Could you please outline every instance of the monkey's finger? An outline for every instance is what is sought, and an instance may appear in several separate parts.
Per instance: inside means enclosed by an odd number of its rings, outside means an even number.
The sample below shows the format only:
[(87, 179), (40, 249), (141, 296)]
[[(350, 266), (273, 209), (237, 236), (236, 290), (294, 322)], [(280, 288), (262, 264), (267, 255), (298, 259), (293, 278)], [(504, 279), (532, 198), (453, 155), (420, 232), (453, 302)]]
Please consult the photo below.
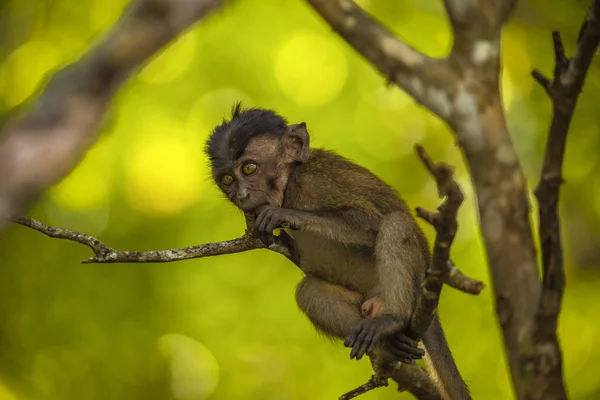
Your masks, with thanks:
[(353, 331), (345, 338), (344, 345), (346, 347), (353, 347), (355, 343), (357, 338), (358, 332), (356, 329), (355, 331)]
[(406, 341), (402, 340), (402, 338), (398, 337), (391, 337), (393, 338), (388, 338), (388, 342), (390, 347), (394, 347), (401, 350), (405, 351), (405, 352), (419, 356), (423, 356), (425, 353), (425, 351), (417, 346), (412, 340)]
[(273, 229), (269, 229), (270, 226), (272, 222), (272, 215), (266, 215), (264, 219), (261, 227), (264, 232), (271, 234), (273, 231)]
[(405, 363), (411, 363), (415, 358), (405, 352), (398, 349), (392, 348), (388, 348), (389, 353), (397, 360), (402, 362)]
[(376, 332), (372, 339), (371, 340), (366, 351), (367, 354), (371, 354), (376, 344), (379, 343), (381, 336), (382, 335)]
[(355, 343), (352, 347), (352, 349), (350, 355), (350, 359), (353, 359), (357, 357), (359, 346), (360, 348), (361, 342), (357, 341), (355, 341)]
[(396, 354), (392, 352), (389, 353), (394, 357), (395, 362), (396, 361), (399, 361), (405, 364), (411, 364), (413, 363), (413, 359), (408, 358), (399, 354)]
[(419, 340), (414, 340), (403, 333), (399, 333), (395, 335), (395, 339), (394, 341), (398, 343), (404, 343), (410, 346), (414, 347), (418, 347)]
[(360, 360), (362, 357), (360, 350), (363, 344), (363, 342), (358, 341), (352, 349), (350, 356), (351, 360), (352, 359)]
[(364, 331), (365, 330), (360, 330), (352, 345), (352, 349), (350, 354), (350, 358), (352, 359), (354, 358), (358, 359), (359, 351), (362, 346), (364, 342), (364, 338), (361, 337), (361, 335)]
[(359, 360), (366, 354), (368, 353), (368, 349), (373, 341), (371, 340), (364, 340), (356, 355), (356, 359)]
[(254, 228), (254, 230), (259, 232), (263, 231), (261, 228), (264, 222), (263, 222), (265, 218), (266, 214), (265, 212), (260, 212), (255, 221)]
[(355, 356), (357, 360), (360, 360), (365, 353), (366, 353), (369, 346), (374, 341), (374, 337), (376, 333), (375, 329), (365, 329), (366, 335), (362, 337), (362, 340), (359, 340), (359, 344), (355, 345), (353, 352), (355, 352)]
[(350, 356), (351, 359), (355, 358), (358, 356), (360, 348), (362, 347), (365, 339), (364, 335), (366, 331), (364, 330), (366, 329), (360, 329), (357, 334), (351, 346), (352, 350)]
[(421, 358), (425, 355), (425, 351), (419, 348), (402, 343), (397, 342), (393, 342), (391, 343), (390, 344), (390, 348), (393, 349), (398, 352), (401, 352), (412, 358)]

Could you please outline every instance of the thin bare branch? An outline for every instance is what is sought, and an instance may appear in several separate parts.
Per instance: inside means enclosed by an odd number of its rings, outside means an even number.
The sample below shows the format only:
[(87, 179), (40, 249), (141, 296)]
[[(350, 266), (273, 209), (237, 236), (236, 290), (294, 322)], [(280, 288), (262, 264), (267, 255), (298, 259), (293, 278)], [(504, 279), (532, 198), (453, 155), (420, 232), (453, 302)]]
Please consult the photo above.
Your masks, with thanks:
[(551, 94), (552, 83), (550, 79), (548, 78), (538, 70), (533, 68), (532, 72), (532, 76), (542, 87), (550, 96)]
[(485, 288), (485, 284), (482, 282), (471, 278), (463, 274), (454, 264), (451, 260), (449, 260), (443, 279), (445, 284), (463, 292), (469, 294), (477, 295)]
[(164, 263), (226, 254), (230, 254), (265, 248), (291, 258), (289, 249), (279, 242), (267, 248), (260, 240), (251, 234), (249, 230), (240, 238), (221, 242), (209, 243), (182, 248), (164, 250), (142, 251), (122, 251), (111, 248), (95, 237), (74, 231), (51, 227), (36, 220), (28, 217), (13, 217), (11, 221), (33, 229), (53, 238), (63, 239), (71, 241), (87, 246), (94, 252), (95, 256), (83, 261), (83, 263)]
[(458, 227), (456, 216), (459, 208), (464, 200), (464, 196), (458, 184), (454, 179), (452, 168), (444, 163), (434, 163), (421, 145), (416, 145), (415, 149), (419, 157), (436, 182), (439, 196), (446, 198), (438, 208), (438, 212), (431, 217), (432, 213), (418, 213), (419, 216), (426, 215), (425, 219), (433, 225), (437, 233), (433, 248), (431, 264), (422, 287), (423, 292), (419, 299), (410, 324), (410, 335), (414, 338), (419, 338), (423, 336), (429, 326), (437, 308), (442, 288), (444, 283), (448, 284), (460, 290), (467, 288), (466, 293), (479, 294), (484, 287), (483, 283), (467, 277), (458, 270), (450, 259), (450, 250)]
[(600, 43), (600, 0), (595, 0), (590, 9), (580, 32), (574, 57), (570, 60), (566, 57), (563, 44), (558, 32), (553, 32), (553, 39), (555, 54), (554, 76), (552, 82), (548, 81), (548, 92), (553, 104), (553, 118), (549, 130), (540, 182), (535, 192), (539, 206), (539, 228), (538, 232), (541, 244), (543, 278), (534, 333), (533, 352), (538, 363), (543, 363), (544, 367), (538, 374), (548, 378), (543, 380), (537, 379), (531, 381), (537, 386), (539, 393), (552, 393), (555, 398), (567, 398), (563, 382), (562, 359), (557, 332), (558, 317), (560, 312), (565, 285), (565, 276), (558, 209), (560, 187), (563, 182), (562, 169), (568, 130), (587, 71)]
[(119, 20), (99, 43), (85, 54), (81, 59), (54, 74), (44, 91), (26, 113), (19, 119), (8, 124), (0, 135), (0, 224), (0, 231), (5, 226), (8, 216), (21, 213), (50, 186), (58, 181), (74, 167), (97, 139), (98, 127), (109, 107), (109, 101), (114, 93), (134, 70), (193, 23), (203, 18), (211, 11), (223, 4), (226, 0), (132, 0)]
[(388, 386), (388, 383), (386, 379), (379, 379), (376, 375), (372, 375), (372, 377), (364, 384), (346, 393), (339, 397), (339, 400), (349, 400), (359, 396), (368, 392), (374, 389), (381, 387)]
[[(398, 391), (402, 392), (406, 391), (412, 394), (416, 398), (420, 400), (443, 400), (439, 391), (425, 369), (415, 363), (411, 364), (401, 364), (391, 371), (391, 378), (398, 384)], [(375, 374), (365, 383), (341, 396), (340, 399), (350, 399), (359, 396), (377, 388), (388, 385), (388, 380), (379, 378)]]
[(544, 273), (538, 323), (538, 335), (544, 333), (555, 335), (557, 319), (560, 309), (565, 282), (558, 212), (560, 186), (563, 182), (562, 168), (568, 130), (586, 74), (600, 41), (600, 0), (596, 0), (590, 9), (581, 30), (574, 57), (570, 60), (564, 55), (564, 47), (557, 31), (553, 33), (553, 38), (556, 57), (554, 75), (549, 92), (553, 103), (553, 118), (550, 126), (540, 182), (535, 192), (539, 203), (539, 235), (542, 246), (542, 265)]

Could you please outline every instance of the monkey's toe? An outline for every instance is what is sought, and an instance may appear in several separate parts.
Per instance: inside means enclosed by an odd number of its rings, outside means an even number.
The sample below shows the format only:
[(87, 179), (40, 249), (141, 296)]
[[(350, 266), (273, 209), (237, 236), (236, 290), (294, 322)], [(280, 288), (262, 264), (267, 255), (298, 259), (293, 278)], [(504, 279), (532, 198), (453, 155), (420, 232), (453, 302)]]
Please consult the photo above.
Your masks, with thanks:
[(352, 347), (353, 347), (350, 357), (359, 360), (366, 354), (370, 352), (373, 348), (375, 344), (379, 341), (379, 336), (377, 331), (372, 325), (368, 324), (363, 324), (356, 338), (355, 342)]
[(392, 337), (387, 339), (386, 343), (388, 350), (391, 354), (402, 362), (406, 362), (406, 360), (414, 360), (422, 358), (425, 354), (424, 350), (412, 345), (402, 341), (399, 341), (397, 337)]
[(356, 330), (352, 332), (345, 338), (344, 345), (346, 347), (353, 347), (357, 337), (357, 332)]

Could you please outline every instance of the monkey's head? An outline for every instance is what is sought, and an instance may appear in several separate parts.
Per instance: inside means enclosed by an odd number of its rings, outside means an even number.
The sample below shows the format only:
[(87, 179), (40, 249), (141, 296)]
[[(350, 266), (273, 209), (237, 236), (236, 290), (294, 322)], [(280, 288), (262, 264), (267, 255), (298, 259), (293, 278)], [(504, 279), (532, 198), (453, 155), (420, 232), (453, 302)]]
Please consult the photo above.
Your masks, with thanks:
[(234, 106), (231, 119), (225, 120), (213, 130), (207, 142), (205, 150), (211, 161), (213, 178), (224, 193), (235, 205), (244, 211), (251, 212), (264, 205), (281, 206), (289, 175), (296, 164), (307, 162), (309, 155), (309, 136), (304, 123), (288, 125), (285, 119), (270, 110), (255, 108), (243, 109), (239, 103)]

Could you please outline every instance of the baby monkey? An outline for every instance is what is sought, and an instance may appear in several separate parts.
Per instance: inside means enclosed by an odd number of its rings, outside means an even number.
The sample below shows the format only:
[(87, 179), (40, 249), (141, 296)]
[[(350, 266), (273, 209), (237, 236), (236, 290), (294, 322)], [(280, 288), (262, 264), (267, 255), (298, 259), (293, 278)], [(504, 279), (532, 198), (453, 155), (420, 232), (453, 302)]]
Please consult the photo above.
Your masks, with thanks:
[[(345, 345), (352, 348), (351, 358), (361, 359), (367, 353), (376, 366), (375, 356), (409, 363), (425, 354), (406, 333), (430, 259), (427, 240), (405, 203), (392, 188), (368, 170), (328, 150), (312, 148), (305, 123), (291, 124), (271, 110), (254, 108), (245, 110), (238, 104), (233, 108), (232, 117), (215, 128), (207, 141), (206, 150), (211, 162), (213, 176), (220, 189), (236, 206), (255, 219), (253, 227), (267, 246), (275, 240), (273, 230), (285, 227), (290, 234), (285, 237), (293, 259), (305, 275), (296, 290), (296, 300), (299, 307), (317, 329), (326, 335), (344, 340)], [(437, 315), (422, 339), (426, 352), (426, 359), (445, 399), (466, 400), (471, 398), (452, 357)]]

